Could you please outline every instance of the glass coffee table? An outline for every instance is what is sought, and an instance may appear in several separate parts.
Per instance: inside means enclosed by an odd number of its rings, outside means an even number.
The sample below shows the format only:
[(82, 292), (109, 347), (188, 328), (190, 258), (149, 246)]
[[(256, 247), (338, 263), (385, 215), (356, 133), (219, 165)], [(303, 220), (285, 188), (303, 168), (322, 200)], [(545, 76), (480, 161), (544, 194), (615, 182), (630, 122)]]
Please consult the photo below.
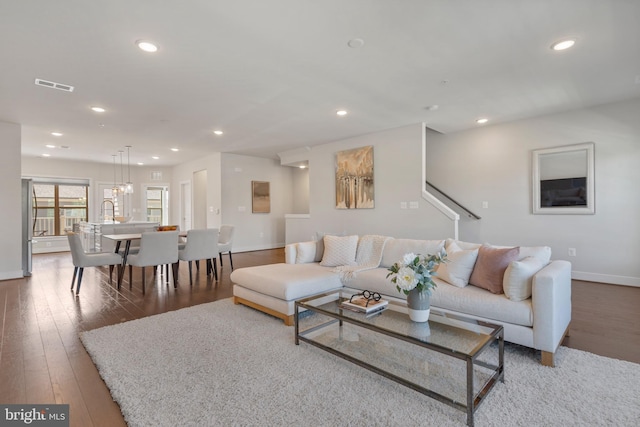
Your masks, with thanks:
[(432, 307), (428, 322), (416, 323), (409, 320), (405, 301), (391, 299), (386, 309), (369, 315), (352, 311), (342, 307), (341, 303), (350, 298), (353, 293), (346, 290), (337, 290), (320, 294), (297, 301), (295, 305), (295, 344), (299, 345), (300, 341), (313, 345), (462, 411), (467, 413), (467, 425), (474, 426), (474, 412), (498, 381), (504, 382), (504, 331), (502, 326), (441, 312)]

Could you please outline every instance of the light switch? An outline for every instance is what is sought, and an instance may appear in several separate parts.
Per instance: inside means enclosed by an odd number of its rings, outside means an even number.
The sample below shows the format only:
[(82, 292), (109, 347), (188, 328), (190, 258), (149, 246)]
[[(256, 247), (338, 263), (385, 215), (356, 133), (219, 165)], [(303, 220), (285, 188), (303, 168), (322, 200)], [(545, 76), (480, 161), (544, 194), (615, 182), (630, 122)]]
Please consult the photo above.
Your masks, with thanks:
[(488, 201), (483, 201), (482, 204), (482, 208), (484, 209), (488, 209), (489, 203), (488, 205)]
[(417, 201), (413, 201), (409, 202), (409, 208), (412, 209), (418, 209), (419, 207), (419, 202)]
[(407, 209), (407, 202), (400, 202), (400, 208), (403, 209)]
[(238, 208), (238, 212), (244, 212), (246, 211), (246, 207), (242, 206), (239, 206)]

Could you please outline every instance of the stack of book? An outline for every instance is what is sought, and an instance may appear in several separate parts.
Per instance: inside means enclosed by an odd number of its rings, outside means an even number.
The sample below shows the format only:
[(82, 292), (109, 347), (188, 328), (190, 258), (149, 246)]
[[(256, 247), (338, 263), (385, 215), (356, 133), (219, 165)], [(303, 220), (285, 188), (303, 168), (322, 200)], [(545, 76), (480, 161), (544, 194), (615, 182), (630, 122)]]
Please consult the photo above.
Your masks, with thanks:
[(381, 300), (376, 301), (372, 299), (368, 299), (362, 296), (355, 296), (349, 300), (345, 300), (341, 303), (341, 307), (350, 310), (357, 312), (368, 314), (379, 312), (387, 308), (388, 304), (387, 300), (379, 299)]

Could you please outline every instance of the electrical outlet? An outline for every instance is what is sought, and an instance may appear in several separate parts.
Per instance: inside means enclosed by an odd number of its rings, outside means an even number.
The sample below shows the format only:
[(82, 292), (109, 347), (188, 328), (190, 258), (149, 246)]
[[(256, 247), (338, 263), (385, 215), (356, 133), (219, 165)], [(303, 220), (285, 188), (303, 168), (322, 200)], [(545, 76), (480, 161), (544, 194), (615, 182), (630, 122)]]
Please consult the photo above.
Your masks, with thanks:
[(488, 209), (489, 205), (488, 201), (483, 201), (482, 204), (482, 208), (484, 209)]
[(574, 248), (568, 248), (568, 255), (574, 257), (576, 256), (576, 249)]

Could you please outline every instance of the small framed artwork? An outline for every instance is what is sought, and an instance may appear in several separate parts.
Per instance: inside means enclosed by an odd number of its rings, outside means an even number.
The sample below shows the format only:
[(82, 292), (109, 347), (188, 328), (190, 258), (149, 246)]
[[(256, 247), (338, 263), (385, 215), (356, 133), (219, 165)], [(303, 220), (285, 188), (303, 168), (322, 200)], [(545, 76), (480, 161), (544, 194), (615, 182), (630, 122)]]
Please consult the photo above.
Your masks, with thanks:
[(262, 181), (252, 181), (252, 213), (270, 213), (270, 183)]

